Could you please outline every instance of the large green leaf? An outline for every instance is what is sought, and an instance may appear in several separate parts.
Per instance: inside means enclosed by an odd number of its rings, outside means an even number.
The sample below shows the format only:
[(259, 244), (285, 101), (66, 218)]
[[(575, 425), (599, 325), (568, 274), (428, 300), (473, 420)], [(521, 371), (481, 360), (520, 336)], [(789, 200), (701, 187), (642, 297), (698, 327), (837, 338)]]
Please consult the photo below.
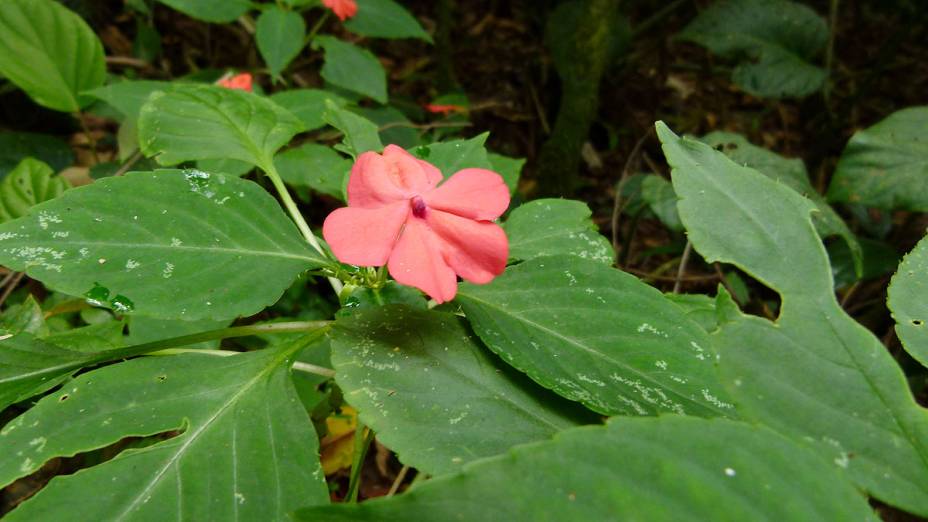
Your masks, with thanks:
[(928, 143), (925, 139), (925, 131), (928, 126), (928, 106), (906, 108), (896, 112), (875, 125), (854, 134), (842, 154), (827, 194), (829, 200), (855, 203), (886, 209), (905, 209), (915, 211), (928, 211), (928, 190), (924, 189), (928, 181)]
[(316, 89), (293, 89), (275, 93), (270, 98), (273, 102), (286, 109), (299, 118), (303, 123), (303, 131), (310, 131), (323, 127), (326, 123), (323, 117), (327, 108), (326, 103), (330, 99), (336, 107), (344, 107), (349, 102), (342, 97), (328, 91)]
[(48, 460), (110, 445), (124, 438), (170, 433), (171, 437), (137, 449), (126, 450), (112, 460), (72, 475), (56, 477), (42, 490), (5, 517), (9, 520), (282, 520), (289, 511), (307, 504), (327, 503), (328, 496), (317, 455), (317, 437), (292, 385), (289, 366), (294, 354), (306, 344), (305, 337), (277, 348), (228, 357), (193, 354), (135, 359), (81, 375), (6, 426), (0, 434), (5, 450), (0, 457), (0, 484), (5, 485), (40, 468)]
[(431, 38), (414, 17), (403, 7), (392, 0), (357, 0), (357, 14), (350, 19), (345, 24), (350, 31), (364, 36), (390, 38), (418, 38), (431, 42)]
[(199, 20), (216, 23), (224, 23), (233, 22), (246, 13), (250, 7), (250, 2), (247, 0), (157, 0), (160, 2)]
[(298, 147), (290, 149), (276, 156), (274, 162), (283, 180), (291, 185), (305, 187), (330, 195), (342, 201), (346, 200), (345, 190), (352, 162), (328, 146), (310, 142)]
[(925, 237), (904, 259), (892, 280), (888, 290), (888, 304), (896, 321), (896, 331), (908, 353), (924, 365), (928, 367), (928, 302), (925, 298), (928, 294), (928, 237)]
[(306, 33), (305, 23), (302, 16), (296, 12), (282, 9), (272, 5), (263, 11), (257, 20), (255, 37), (258, 49), (272, 76), (276, 78), (299, 53), (303, 47)]
[(12, 404), (22, 401), (48, 390), (60, 383), (78, 369), (94, 359), (93, 355), (64, 349), (45, 341), (40, 340), (29, 334), (23, 333), (0, 341), (0, 411)]
[(74, 163), (74, 154), (66, 142), (54, 136), (34, 133), (10, 132), (0, 133), (0, 177), (4, 176), (15, 167), (24, 159), (30, 157), (40, 160), (50, 165), (55, 172), (61, 171)]
[(355, 504), (344, 504), (301, 509), (296, 520), (315, 521), (439, 521), (456, 520), (559, 521), (636, 520), (659, 521), (700, 520), (759, 521), (797, 521), (878, 520), (863, 497), (850, 485), (846, 478), (809, 451), (767, 429), (731, 421), (669, 416), (655, 419), (614, 418), (605, 426), (572, 429), (557, 436), (554, 441), (517, 447), (509, 454), (470, 465), (459, 473), (430, 480), (402, 495)]
[(594, 223), (590, 220), (591, 212), (583, 202), (571, 200), (553, 199), (541, 199), (524, 204), (513, 210), (503, 225), (509, 239), (509, 255), (511, 259), (525, 260), (540, 256), (569, 254), (611, 265), (613, 260), (613, 251), (610, 243), (597, 231)]
[(154, 156), (161, 165), (174, 165), (185, 161), (209, 159), (233, 159), (251, 163), (261, 167), (270, 166), (274, 153), (303, 128), (301, 122), (289, 112), (267, 99), (251, 93), (209, 85), (184, 84), (174, 86), (171, 91), (153, 93), (142, 109), (138, 124), (138, 133), (142, 151), (149, 156)]
[(768, 177), (786, 185), (811, 200), (819, 211), (813, 214), (813, 221), (820, 236), (824, 238), (837, 235), (842, 238), (850, 250), (853, 257), (856, 273), (862, 276), (863, 264), (863, 255), (862, 248), (857, 239), (842, 219), (811, 184), (804, 162), (798, 158), (787, 158), (752, 144), (744, 137), (738, 134), (717, 131), (704, 136), (701, 140), (722, 151), (736, 163), (752, 168)]
[(704, 416), (733, 416), (734, 411), (716, 377), (715, 356), (705, 332), (695, 323), (688, 320), (677, 306), (665, 299), (661, 293), (630, 275), (597, 262), (570, 256), (538, 257), (510, 268), (489, 285), (461, 284), (457, 299), (480, 338), (505, 360), (541, 384), (570, 399), (578, 401), (603, 414), (644, 415), (672, 412)]
[(102, 179), (93, 184), (65, 192), (63, 196), (34, 207), (26, 217), (0, 225), (0, 263), (15, 270), (23, 270), (51, 288), (73, 295), (83, 295), (93, 302), (126, 313), (134, 311), (142, 315), (166, 319), (224, 319), (255, 313), (275, 302), (301, 271), (321, 265), (324, 261), (312, 251), (273, 198), (256, 183), (228, 176), (194, 171), (162, 170), (151, 173), (131, 173), (122, 177)]
[(915, 402), (900, 368), (874, 335), (850, 318), (836, 302), (827, 255), (809, 216), (816, 206), (790, 189), (746, 167), (739, 166), (704, 143), (676, 136), (661, 123), (657, 129), (673, 171), (673, 184), (680, 198), (678, 207), (692, 244), (708, 261), (731, 262), (782, 295), (781, 313), (777, 321), (731, 313), (713, 339), (719, 350), (722, 377), (741, 416), (760, 421), (812, 447), (839, 467), (846, 468), (854, 481), (877, 498), (918, 514), (928, 514), (928, 413)]
[(332, 334), (332, 362), (336, 371), (336, 380), (348, 401), (359, 410), (362, 421), (377, 432), (379, 440), (397, 452), (402, 461), (424, 472), (433, 474), (450, 472), (475, 459), (498, 454), (516, 444), (550, 438), (556, 432), (596, 418), (582, 414), (582, 409), (538, 387), (488, 353), (473, 336), (460, 318), (444, 313), (391, 306), (360, 310), (350, 317), (338, 320)]
[(826, 71), (810, 62), (824, 49), (828, 35), (828, 28), (825, 21), (809, 7), (790, 0), (718, 0), (705, 10), (680, 33), (679, 37), (699, 44), (724, 57), (740, 59), (732, 74), (732, 80), (745, 91), (763, 97), (800, 97), (808, 95), (821, 88), (827, 75)]
[(386, 72), (377, 57), (369, 51), (331, 36), (318, 36), (313, 40), (313, 45), (322, 47), (325, 52), (325, 62), (321, 70), (322, 78), (334, 85), (371, 98), (378, 102), (387, 103), (387, 91)]
[(77, 112), (90, 100), (80, 95), (82, 91), (98, 87), (103, 84), (105, 77), (104, 54), (102, 44), (93, 31), (79, 16), (53, 0), (0, 0), (0, 73), (23, 90), (40, 105), (63, 112)]
[(39, 203), (53, 199), (60, 195), (71, 186), (64, 178), (57, 176), (47, 164), (31, 158), (26, 158), (0, 182), (0, 224), (25, 215), (30, 208)]

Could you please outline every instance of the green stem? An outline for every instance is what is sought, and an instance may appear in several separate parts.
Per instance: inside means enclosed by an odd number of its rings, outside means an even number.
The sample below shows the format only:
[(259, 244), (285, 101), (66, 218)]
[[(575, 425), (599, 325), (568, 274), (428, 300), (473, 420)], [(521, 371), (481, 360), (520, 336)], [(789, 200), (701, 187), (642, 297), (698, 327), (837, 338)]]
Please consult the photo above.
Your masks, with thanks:
[[(329, 258), (302, 215), (293, 199), (289, 193), (272, 160), (265, 157), (259, 166), (271, 181), (278, 193), (286, 209), (309, 244), (320, 254), (325, 258)], [(340, 294), (343, 288), (342, 282), (339, 279), (332, 277), (327, 278), (336, 294)]]
[(354, 451), (351, 471), (349, 485), (346, 497), (347, 502), (356, 504), (359, 490), (361, 470), (368, 449), (370, 444), (373, 439), (373, 431), (368, 428), (358, 420), (354, 440)]
[(307, 35), (304, 41), (304, 46), (312, 42), (316, 35), (323, 25), (328, 19), (329, 15), (329, 11), (327, 9), (320, 17), (311, 29)]

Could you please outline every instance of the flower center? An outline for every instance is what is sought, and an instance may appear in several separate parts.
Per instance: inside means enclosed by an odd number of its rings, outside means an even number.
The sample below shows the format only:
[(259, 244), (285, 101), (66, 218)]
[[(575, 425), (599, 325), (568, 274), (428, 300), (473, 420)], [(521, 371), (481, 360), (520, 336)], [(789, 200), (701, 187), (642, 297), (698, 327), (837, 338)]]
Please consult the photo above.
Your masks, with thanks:
[(418, 218), (425, 218), (427, 208), (425, 203), (421, 196), (414, 196), (411, 200), (411, 204), (413, 215)]

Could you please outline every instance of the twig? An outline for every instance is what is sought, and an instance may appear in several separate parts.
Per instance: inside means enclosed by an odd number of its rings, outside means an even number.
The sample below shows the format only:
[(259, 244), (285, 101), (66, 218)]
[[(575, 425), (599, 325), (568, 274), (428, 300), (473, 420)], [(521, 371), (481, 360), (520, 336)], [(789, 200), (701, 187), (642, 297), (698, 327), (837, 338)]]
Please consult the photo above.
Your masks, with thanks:
[(368, 429), (364, 424), (358, 421), (356, 428), (354, 444), (354, 452), (348, 490), (346, 496), (346, 501), (350, 503), (356, 503), (360, 487), (361, 472), (367, 451), (374, 436), (373, 430)]
[(393, 496), (398, 490), (400, 486), (405, 478), (410, 468), (410, 465), (404, 465), (402, 469), (399, 472), (396, 478), (390, 488), (386, 496), (389, 497)]
[(9, 296), (18, 285), (23, 278), (25, 274), (21, 272), (16, 274), (4, 289), (2, 294), (0, 294), (0, 307), (4, 303)]
[(831, 75), (833, 70), (834, 54), (834, 48), (836, 36), (836, 30), (839, 4), (841, 0), (830, 0), (829, 15), (829, 32), (825, 58), (826, 79), (823, 88), (823, 97), (827, 110), (831, 112), (830, 100), (831, 82)]
[(692, 249), (692, 244), (688, 239), (679, 264), (673, 289), (673, 294), (678, 294), (680, 291), (682, 283), (682, 278), (684, 277), (685, 271)]
[[(631, 268), (622, 268), (623, 271), (637, 276), (643, 279), (671, 283), (676, 282), (678, 278), (673, 276), (661, 276), (648, 272)], [(687, 276), (679, 278), (679, 280), (685, 282), (701, 282), (714, 281), (719, 279), (719, 276), (715, 274)]]
[(611, 219), (612, 233), (612, 243), (617, 262), (618, 261), (619, 249), (619, 217), (624, 207), (622, 200), (622, 190), (627, 180), (633, 159), (637, 157), (644, 144), (653, 131), (653, 126), (641, 137), (630, 152), (622, 171), (621, 177), (615, 188), (614, 205)]
[(125, 161), (113, 175), (115, 177), (121, 176), (134, 166), (143, 156), (140, 149), (136, 149), (134, 153)]
[(127, 66), (142, 69), (149, 68), (153, 66), (147, 61), (132, 57), (124, 56), (108, 56), (104, 59), (108, 65), (116, 65)]

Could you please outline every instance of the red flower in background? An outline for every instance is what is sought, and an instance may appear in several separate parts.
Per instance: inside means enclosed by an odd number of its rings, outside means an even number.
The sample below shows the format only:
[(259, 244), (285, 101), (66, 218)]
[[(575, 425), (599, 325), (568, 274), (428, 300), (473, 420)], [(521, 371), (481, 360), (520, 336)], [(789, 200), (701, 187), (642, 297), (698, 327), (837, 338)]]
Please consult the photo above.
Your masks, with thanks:
[(450, 104), (426, 104), (425, 109), (429, 112), (439, 114), (447, 115), (454, 112), (465, 112), (466, 108), (462, 106)]
[(342, 262), (359, 266), (388, 266), (389, 272), (398, 283), (419, 288), (439, 303), (454, 299), (457, 288), (457, 276), (476, 284), (485, 284), (504, 271), (508, 255), (508, 239), (500, 226), (492, 222), (507, 209), (510, 201), (509, 191), (500, 175), (486, 169), (470, 168), (461, 170), (442, 183), (442, 174), (434, 165), (416, 158), (398, 146), (388, 145), (382, 154), (367, 152), (361, 155), (352, 168), (348, 186), (348, 207), (335, 210), (325, 220), (322, 233), (336, 257)]
[(253, 91), (253, 78), (251, 74), (247, 73), (243, 73), (229, 77), (220, 79), (216, 84), (226, 88), (251, 92)]
[(327, 8), (331, 9), (338, 18), (343, 21), (356, 15), (358, 9), (355, 0), (322, 0), (322, 2)]

